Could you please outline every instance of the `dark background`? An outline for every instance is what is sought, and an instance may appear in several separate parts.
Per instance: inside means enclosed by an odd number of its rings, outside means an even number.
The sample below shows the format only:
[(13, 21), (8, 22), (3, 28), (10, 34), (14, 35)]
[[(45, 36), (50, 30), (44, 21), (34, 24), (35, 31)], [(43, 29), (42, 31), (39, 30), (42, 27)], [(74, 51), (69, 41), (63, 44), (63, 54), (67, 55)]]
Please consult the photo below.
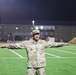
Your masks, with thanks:
[(8, 23), (12, 24), (13, 23), (15, 24), (20, 23), (18, 24), (22, 23), (26, 24), (25, 23), (31, 24), (30, 20), (31, 21), (34, 20), (41, 21), (43, 24), (43, 20), (45, 22), (48, 22), (48, 24), (55, 22), (55, 23), (60, 22), (58, 23), (66, 21), (65, 22), (65, 23), (69, 22), (69, 24), (67, 24), (68, 26), (71, 22), (72, 24), (74, 23), (76, 25), (76, 2), (75, 0), (0, 0), (0, 23), (3, 24), (7, 23), (8, 25)]

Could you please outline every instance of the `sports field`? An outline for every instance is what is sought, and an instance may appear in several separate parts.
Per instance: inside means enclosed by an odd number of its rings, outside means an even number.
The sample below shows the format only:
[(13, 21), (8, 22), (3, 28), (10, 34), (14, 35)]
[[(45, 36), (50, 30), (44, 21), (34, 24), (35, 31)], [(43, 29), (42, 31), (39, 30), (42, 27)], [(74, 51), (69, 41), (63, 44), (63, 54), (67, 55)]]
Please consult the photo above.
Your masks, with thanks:
[[(67, 46), (55, 48), (49, 48), (45, 49), (46, 54), (47, 66), (45, 67), (46, 75), (76, 75), (76, 45), (69, 45)], [(0, 47), (0, 75), (25, 75), (27, 64), (27, 59), (26, 50), (14, 49), (16, 50), (6, 49), (7, 48), (1, 49)]]

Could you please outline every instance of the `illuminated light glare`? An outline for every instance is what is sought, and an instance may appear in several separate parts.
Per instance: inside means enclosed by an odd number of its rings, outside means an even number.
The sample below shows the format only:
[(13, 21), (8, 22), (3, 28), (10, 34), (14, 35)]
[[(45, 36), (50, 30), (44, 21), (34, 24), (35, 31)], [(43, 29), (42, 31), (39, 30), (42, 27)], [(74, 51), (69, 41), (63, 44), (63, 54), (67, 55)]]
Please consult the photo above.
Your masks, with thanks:
[(35, 21), (33, 19), (32, 23), (34, 26)]
[(18, 27), (15, 28), (18, 30)]
[(37, 26), (36, 29), (39, 29)]
[(43, 29), (43, 26), (40, 26), (40, 29)]

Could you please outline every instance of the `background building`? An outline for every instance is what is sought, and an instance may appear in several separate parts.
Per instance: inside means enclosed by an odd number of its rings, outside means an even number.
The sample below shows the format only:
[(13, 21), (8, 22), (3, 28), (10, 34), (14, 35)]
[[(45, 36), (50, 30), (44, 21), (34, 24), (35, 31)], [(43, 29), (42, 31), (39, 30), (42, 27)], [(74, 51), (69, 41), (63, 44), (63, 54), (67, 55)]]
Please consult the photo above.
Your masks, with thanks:
[[(55, 41), (62, 41), (66, 42), (70, 40), (74, 37), (76, 36), (76, 26), (71, 26), (73, 25), (68, 26), (64, 25), (35, 25), (35, 28), (40, 30), (41, 32), (41, 37), (42, 39), (46, 39), (48, 37), (55, 37)], [(32, 37), (31, 32), (33, 28), (32, 29), (32, 25), (28, 25), (18, 24), (0, 24), (0, 41), (9, 41), (7, 40), (14, 41), (20, 41), (30, 39)]]

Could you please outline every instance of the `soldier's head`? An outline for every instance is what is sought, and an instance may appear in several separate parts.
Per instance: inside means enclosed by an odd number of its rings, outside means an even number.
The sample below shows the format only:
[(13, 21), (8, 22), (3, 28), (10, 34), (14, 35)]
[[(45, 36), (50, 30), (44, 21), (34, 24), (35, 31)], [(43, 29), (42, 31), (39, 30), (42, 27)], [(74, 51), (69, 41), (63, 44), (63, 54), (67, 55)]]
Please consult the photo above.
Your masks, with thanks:
[(32, 31), (33, 37), (33, 39), (36, 41), (38, 41), (40, 37), (40, 31), (38, 30), (34, 30)]

